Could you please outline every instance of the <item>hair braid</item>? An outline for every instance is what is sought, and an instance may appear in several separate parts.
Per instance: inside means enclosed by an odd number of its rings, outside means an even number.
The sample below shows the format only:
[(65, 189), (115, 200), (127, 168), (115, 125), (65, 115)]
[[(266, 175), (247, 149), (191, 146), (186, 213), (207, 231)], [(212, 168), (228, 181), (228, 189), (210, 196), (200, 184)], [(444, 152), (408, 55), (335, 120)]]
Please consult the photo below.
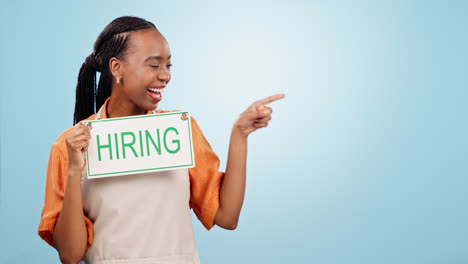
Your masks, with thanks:
[[(103, 104), (107, 98), (111, 95), (112, 83), (112, 75), (108, 67), (109, 60), (113, 57), (120, 59), (124, 58), (129, 46), (130, 32), (140, 30), (153, 28), (157, 30), (154, 24), (141, 18), (129, 16), (124, 16), (116, 19), (109, 23), (99, 35), (94, 45), (94, 50), (92, 54), (86, 58), (79, 71), (78, 80), (76, 90), (76, 98), (74, 116), (74, 124), (75, 124), (95, 113)], [(99, 84), (96, 87), (96, 72), (100, 72)]]

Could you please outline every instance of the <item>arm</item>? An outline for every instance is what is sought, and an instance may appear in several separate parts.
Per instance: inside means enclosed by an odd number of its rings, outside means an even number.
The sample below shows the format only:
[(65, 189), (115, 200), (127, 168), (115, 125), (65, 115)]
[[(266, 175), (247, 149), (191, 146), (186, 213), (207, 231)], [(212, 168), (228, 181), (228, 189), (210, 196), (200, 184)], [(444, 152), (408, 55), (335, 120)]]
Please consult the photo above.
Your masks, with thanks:
[(58, 252), (62, 263), (78, 263), (84, 256), (87, 246), (87, 231), (84, 219), (81, 188), (81, 176), (85, 164), (84, 153), (88, 146), (88, 142), (90, 135), (88, 128), (87, 128), (79, 122), (70, 134), (66, 136), (67, 149), (69, 160), (69, 167), (62, 208), (55, 227), (53, 237), (54, 245)]
[(247, 141), (247, 137), (241, 133), (235, 128), (233, 128), (230, 141), (227, 165), (226, 170), (220, 192), (220, 207), (219, 207), (215, 217), (215, 224), (225, 229), (234, 230), (237, 226), (241, 208), (242, 206), (245, 192), (246, 172)]
[(254, 103), (244, 112), (240, 116), (234, 125), (231, 133), (226, 170), (220, 191), (220, 205), (215, 216), (215, 224), (225, 229), (234, 230), (237, 226), (242, 206), (245, 193), (246, 173), (247, 138), (250, 133), (260, 128), (266, 127), (271, 119), (272, 109), (264, 105), (285, 97), (281, 94), (263, 99)]
[(87, 244), (87, 232), (84, 219), (81, 190), (81, 172), (78, 170), (70, 170), (67, 181), (62, 209), (56, 224), (54, 231), (54, 245), (59, 253), (60, 259), (62, 263), (78, 263), (84, 256)]

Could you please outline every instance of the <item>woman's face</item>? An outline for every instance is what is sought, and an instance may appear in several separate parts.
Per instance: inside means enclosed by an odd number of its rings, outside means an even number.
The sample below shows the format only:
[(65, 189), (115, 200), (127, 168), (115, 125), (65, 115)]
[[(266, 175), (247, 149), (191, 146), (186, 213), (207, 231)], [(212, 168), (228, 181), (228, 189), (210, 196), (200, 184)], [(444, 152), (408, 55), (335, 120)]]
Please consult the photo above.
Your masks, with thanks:
[(121, 72), (121, 81), (117, 86), (120, 99), (125, 99), (131, 103), (135, 109), (150, 110), (156, 109), (158, 103), (162, 98), (162, 91), (171, 79), (171, 75), (170, 70), (171, 64), (170, 60), (171, 56), (169, 46), (165, 38), (156, 29), (149, 29), (132, 32), (130, 42), (129, 49), (122, 63)]

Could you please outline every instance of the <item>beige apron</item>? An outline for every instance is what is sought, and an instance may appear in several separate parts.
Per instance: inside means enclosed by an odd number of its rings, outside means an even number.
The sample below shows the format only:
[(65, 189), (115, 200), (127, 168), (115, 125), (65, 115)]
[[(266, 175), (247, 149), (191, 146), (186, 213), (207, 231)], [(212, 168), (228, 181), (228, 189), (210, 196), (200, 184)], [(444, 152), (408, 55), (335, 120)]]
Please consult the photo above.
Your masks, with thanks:
[[(87, 173), (85, 169), (82, 176), (82, 191), (84, 211), (94, 224), (94, 243), (85, 256), (85, 263), (98, 264), (129, 263), (188, 264), (199, 264), (200, 262), (195, 243), (189, 204), (190, 194), (190, 185), (188, 169), (179, 169), (167, 171), (92, 179), (87, 179)], [(96, 115), (96, 121), (101, 118), (102, 107)]]

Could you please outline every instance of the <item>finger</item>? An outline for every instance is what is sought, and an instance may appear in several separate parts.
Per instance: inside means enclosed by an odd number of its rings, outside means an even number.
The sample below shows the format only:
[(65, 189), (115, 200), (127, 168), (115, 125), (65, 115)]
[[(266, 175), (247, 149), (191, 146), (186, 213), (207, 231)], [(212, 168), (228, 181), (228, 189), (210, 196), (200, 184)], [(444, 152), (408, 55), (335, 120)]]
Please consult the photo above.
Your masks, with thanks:
[(276, 95), (270, 96), (263, 99), (259, 100), (254, 103), (256, 106), (268, 104), (272, 102), (276, 101), (285, 97), (285, 94), (278, 94)]
[(257, 107), (257, 118), (264, 118), (270, 115), (271, 115), (272, 111), (272, 108), (267, 106), (262, 105), (262, 106)]
[(85, 129), (82, 129), (75, 131), (72, 136), (70, 137), (74, 139), (83, 137), (89, 139), (91, 136), (90, 132)]
[(82, 135), (78, 135), (72, 138), (71, 143), (77, 142), (84, 141), (88, 142), (89, 141), (89, 137), (88, 139), (87, 135), (83, 134)]
[(271, 120), (271, 115), (268, 115), (268, 116), (261, 118), (255, 120), (255, 123), (266, 123)]
[(72, 147), (75, 149), (79, 151), (86, 150), (87, 150), (89, 146), (89, 142), (87, 141), (78, 141), (74, 143), (73, 142)]
[(248, 120), (250, 121), (254, 121), (258, 118), (258, 114), (256, 110), (249, 110), (245, 111), (242, 115), (243, 116)]
[(67, 137), (66, 141), (68, 146), (72, 147), (78, 142), (88, 142), (89, 140), (89, 139), (86, 135), (82, 134), (83, 135), (67, 135)]
[(91, 124), (89, 123), (86, 125), (85, 125), (81, 123), (79, 123), (79, 126), (77, 128), (77, 132), (81, 133), (79, 134), (84, 134), (88, 136), (89, 137), (91, 137), (90, 128), (91, 130)]
[(85, 128), (84, 131), (85, 131), (84, 134), (89, 138), (91, 138), (91, 133), (89, 129), (87, 128)]
[(267, 126), (268, 124), (268, 122), (264, 123), (256, 123), (253, 125), (257, 128), (262, 128)]
[(76, 127), (67, 137), (68, 137), (70, 141), (73, 141), (80, 137), (84, 136), (85, 138), (89, 138), (90, 136), (89, 132), (88, 132), (84, 129), (80, 127)]
[(260, 105), (252, 109), (249, 109), (243, 113), (246, 118), (251, 121), (255, 121), (257, 119), (266, 117), (270, 115), (272, 111), (272, 108), (262, 105)]
[(70, 145), (70, 146), (73, 150), (78, 151), (87, 150), (89, 146), (89, 143), (88, 143), (84, 141), (79, 141), (81, 142), (76, 142)]
[(87, 149), (88, 145), (85, 143), (80, 143), (78, 142), (71, 145), (71, 146), (73, 150), (81, 152), (82, 151), (86, 149)]

